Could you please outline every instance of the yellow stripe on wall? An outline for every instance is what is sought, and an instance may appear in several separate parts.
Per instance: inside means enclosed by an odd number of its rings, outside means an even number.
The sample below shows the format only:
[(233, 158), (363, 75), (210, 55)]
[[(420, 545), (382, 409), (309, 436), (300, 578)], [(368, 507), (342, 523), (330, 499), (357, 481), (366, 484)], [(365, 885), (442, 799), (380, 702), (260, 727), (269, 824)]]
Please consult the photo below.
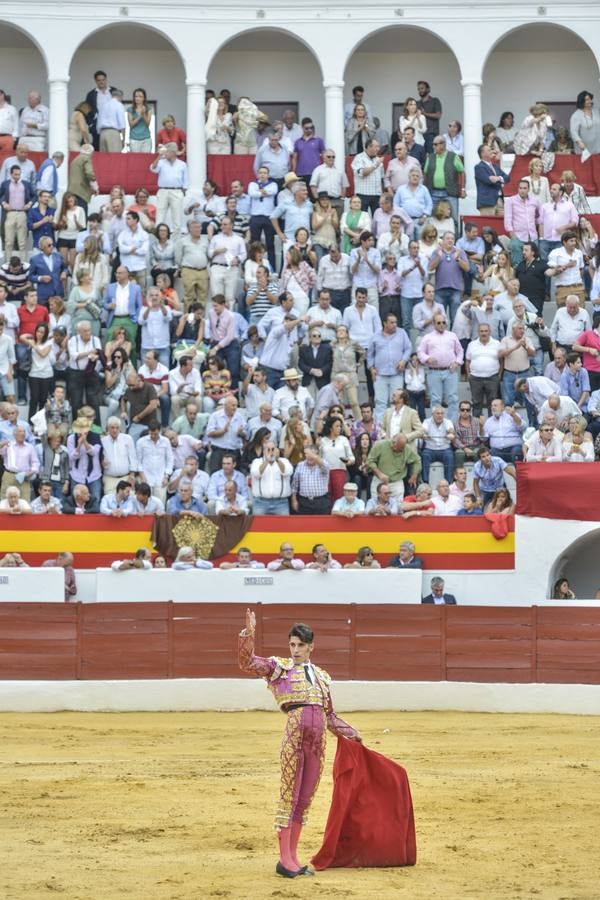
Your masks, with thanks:
[(48, 531), (2, 531), (0, 533), (0, 551), (4, 553), (9, 552), (49, 552), (59, 552), (67, 550), (74, 553), (88, 553), (125, 554), (133, 552), (142, 547), (152, 548), (150, 532), (146, 531), (137, 532), (133, 531), (72, 531), (68, 530)]
[[(321, 540), (333, 554), (340, 553), (355, 553), (358, 548), (364, 545), (373, 545), (377, 553), (396, 553), (400, 543), (405, 540), (412, 540), (416, 547), (416, 554), (427, 553), (461, 553), (484, 554), (496, 553), (501, 554), (514, 552), (514, 533), (510, 533), (503, 539), (499, 541), (490, 533), (448, 532), (422, 533), (408, 532), (380, 532), (374, 531), (358, 532), (328, 532), (320, 534), (316, 532), (294, 532), (289, 538), (296, 553), (305, 554), (311, 552), (314, 545)], [(248, 545), (256, 555), (272, 552), (278, 549), (283, 538), (280, 532), (254, 532), (250, 531), (234, 549), (233, 553), (241, 546)]]

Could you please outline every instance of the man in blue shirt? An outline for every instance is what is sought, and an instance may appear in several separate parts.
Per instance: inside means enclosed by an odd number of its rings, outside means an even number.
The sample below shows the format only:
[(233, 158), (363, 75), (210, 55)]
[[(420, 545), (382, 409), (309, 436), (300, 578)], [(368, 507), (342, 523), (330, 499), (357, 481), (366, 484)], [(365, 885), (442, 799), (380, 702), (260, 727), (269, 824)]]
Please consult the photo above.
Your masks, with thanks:
[(193, 489), (192, 482), (188, 480), (186, 481), (180, 481), (178, 492), (175, 496), (171, 497), (167, 504), (167, 513), (172, 515), (185, 514), (195, 517), (202, 515), (207, 515), (208, 511), (206, 504), (203, 501), (193, 497)]
[(463, 501), (464, 507), (457, 512), (457, 516), (480, 516), (484, 513), (481, 508), (477, 506), (477, 499), (474, 493), (466, 492)]
[(398, 328), (396, 315), (389, 312), (384, 321), (383, 330), (372, 338), (369, 344), (367, 354), (367, 363), (374, 384), (375, 412), (377, 417), (381, 418), (390, 404), (394, 390), (403, 387), (404, 379), (403, 373), (412, 352), (412, 345), (404, 329)]
[(588, 402), (591, 390), (589, 376), (587, 370), (583, 368), (581, 356), (577, 353), (569, 353), (566, 358), (567, 365), (564, 370), (561, 376), (559, 386), (559, 394), (563, 396), (568, 396), (580, 407), (582, 414), (588, 411)]

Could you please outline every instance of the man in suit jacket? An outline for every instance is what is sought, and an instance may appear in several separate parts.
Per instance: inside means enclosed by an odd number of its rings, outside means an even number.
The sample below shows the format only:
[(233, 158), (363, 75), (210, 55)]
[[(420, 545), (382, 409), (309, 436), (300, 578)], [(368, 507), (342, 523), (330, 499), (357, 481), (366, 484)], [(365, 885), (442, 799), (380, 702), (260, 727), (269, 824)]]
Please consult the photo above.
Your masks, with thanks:
[(80, 154), (72, 160), (69, 171), (68, 190), (76, 196), (79, 205), (83, 208), (87, 216), (87, 207), (92, 195), (99, 193), (99, 188), (94, 168), (91, 159), (94, 149), (91, 144), (84, 144), (81, 148)]
[(135, 282), (130, 280), (128, 268), (120, 264), (116, 271), (116, 282), (109, 284), (106, 289), (103, 300), (103, 306), (107, 316), (106, 322), (111, 339), (117, 327), (124, 328), (131, 343), (135, 348), (138, 326), (137, 321), (142, 305), (142, 294), (139, 285)]
[(416, 450), (416, 442), (424, 436), (424, 431), (417, 412), (409, 406), (409, 396), (407, 391), (403, 389), (395, 389), (391, 396), (392, 406), (385, 411), (382, 424), (386, 437), (390, 438), (397, 433), (405, 434), (409, 445)]
[(330, 381), (330, 377), (332, 365), (332, 351), (329, 343), (323, 343), (320, 329), (314, 326), (310, 332), (310, 344), (300, 346), (298, 364), (302, 374), (302, 386), (307, 387), (314, 381), (317, 391)]
[(15, 163), (10, 168), (8, 177), (0, 185), (0, 200), (5, 233), (5, 256), (7, 260), (12, 256), (16, 239), (20, 257), (25, 259), (28, 232), (27, 219), (28, 211), (32, 206), (34, 199), (31, 184), (21, 178), (21, 167)]
[(422, 604), (449, 605), (457, 605), (456, 599), (453, 594), (444, 593), (444, 580), (440, 577), (432, 577), (430, 584), (432, 593), (422, 598)]
[(63, 502), (63, 514), (71, 515), (92, 514), (99, 513), (99, 505), (97, 500), (91, 496), (87, 485), (81, 484), (76, 484), (73, 489), (72, 495), (65, 498)]
[(63, 297), (65, 292), (65, 284), (68, 273), (68, 268), (61, 254), (55, 250), (52, 238), (48, 237), (41, 237), (39, 244), (40, 252), (31, 257), (29, 275), (30, 280), (37, 288), (38, 303), (47, 307), (50, 296), (58, 296)]
[(478, 150), (480, 161), (474, 168), (477, 194), (476, 204), (480, 215), (491, 216), (500, 214), (501, 210), (500, 202), (503, 195), (503, 186), (509, 181), (509, 177), (494, 160), (493, 151), (483, 143)]
[(392, 557), (387, 567), (398, 568), (423, 569), (423, 560), (415, 555), (415, 546), (412, 541), (406, 540), (400, 544), (399, 553)]

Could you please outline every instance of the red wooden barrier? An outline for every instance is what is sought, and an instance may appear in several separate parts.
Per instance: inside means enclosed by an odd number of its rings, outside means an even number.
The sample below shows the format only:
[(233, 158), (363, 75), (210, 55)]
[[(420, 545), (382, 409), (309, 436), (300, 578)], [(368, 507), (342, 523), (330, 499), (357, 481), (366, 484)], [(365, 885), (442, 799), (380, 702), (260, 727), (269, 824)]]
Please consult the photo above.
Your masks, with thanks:
[[(263, 655), (285, 655), (290, 623), (307, 620), (316, 632), (316, 660), (338, 680), (391, 681), (439, 681), (577, 683), (600, 684), (600, 609), (576, 607), (562, 608), (459, 607), (404, 605), (329, 605), (325, 603), (299, 607), (281, 604), (256, 605), (257, 623), (256, 653)], [(0, 604), (0, 679), (35, 680), (242, 677), (237, 665), (237, 635), (244, 620), (245, 604), (178, 603), (68, 604)]]

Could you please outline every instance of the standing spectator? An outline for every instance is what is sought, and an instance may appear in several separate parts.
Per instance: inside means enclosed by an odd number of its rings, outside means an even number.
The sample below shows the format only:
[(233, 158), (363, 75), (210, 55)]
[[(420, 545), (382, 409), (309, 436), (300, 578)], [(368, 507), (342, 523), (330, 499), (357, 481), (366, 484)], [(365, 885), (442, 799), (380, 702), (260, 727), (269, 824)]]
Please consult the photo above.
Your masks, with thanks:
[(253, 499), (252, 506), (254, 515), (289, 515), (289, 498), (291, 494), (291, 481), (293, 469), (289, 461), (281, 455), (279, 449), (274, 440), (267, 440), (263, 446), (265, 455), (254, 460), (251, 465), (250, 471)]
[(337, 213), (339, 222), (344, 211), (344, 199), (349, 183), (346, 172), (335, 167), (335, 152), (327, 147), (322, 154), (322, 162), (313, 170), (309, 185), (311, 193), (315, 200), (323, 191), (329, 196), (332, 206)]
[[(372, 447), (369, 457), (369, 467), (378, 481), (390, 485), (393, 497), (399, 502), (404, 498), (404, 480), (408, 478), (408, 484), (414, 487), (417, 483), (417, 479), (422, 467), (421, 460), (415, 450), (408, 446), (407, 435), (398, 432), (394, 437), (377, 441)], [(372, 487), (377, 485), (374, 479)]]
[(541, 207), (539, 216), (538, 229), (540, 240), (539, 248), (542, 259), (549, 262), (550, 252), (556, 249), (560, 249), (565, 232), (572, 232), (577, 228), (578, 216), (577, 212), (571, 201), (565, 198), (560, 184), (555, 183), (550, 186), (550, 201), (545, 203)]
[(516, 479), (516, 471), (513, 465), (507, 463), (498, 456), (492, 456), (488, 448), (482, 447), (478, 454), (479, 458), (473, 469), (473, 487), (476, 497), (481, 500), (484, 506), (491, 500), (498, 489), (506, 486), (504, 480), (504, 472)]
[(155, 419), (156, 410), (159, 406), (159, 401), (153, 386), (145, 383), (138, 373), (134, 372), (127, 376), (127, 389), (120, 401), (121, 418), (127, 426), (127, 430), (135, 443), (140, 436), (146, 432), (149, 426)]
[(390, 403), (394, 391), (398, 388), (402, 388), (404, 382), (403, 373), (411, 354), (412, 347), (409, 339), (403, 328), (398, 329), (397, 318), (393, 313), (389, 313), (384, 320), (383, 329), (379, 334), (374, 335), (369, 344), (367, 356), (367, 360), (374, 386), (375, 404), (376, 415), (382, 417)]
[(43, 161), (38, 170), (36, 177), (35, 187), (38, 194), (42, 191), (48, 191), (55, 204), (59, 186), (58, 181), (58, 169), (63, 164), (65, 156), (61, 151), (55, 151), (52, 156)]
[(585, 331), (573, 345), (573, 351), (583, 354), (583, 364), (589, 376), (592, 391), (596, 391), (600, 389), (600, 312), (594, 312), (592, 323), (592, 328)]
[(231, 309), (236, 299), (241, 278), (241, 268), (246, 259), (246, 250), (245, 243), (241, 237), (233, 233), (233, 222), (230, 216), (224, 216), (221, 220), (221, 231), (211, 239), (208, 248), (208, 257), (211, 262), (210, 275), (210, 284), (213, 301), (215, 295), (224, 295), (227, 305)]
[(555, 278), (556, 294), (556, 302), (559, 307), (565, 304), (567, 296), (573, 295), (577, 297), (581, 306), (585, 307), (586, 294), (583, 279), (584, 260), (582, 252), (577, 247), (577, 234), (569, 229), (562, 232), (560, 240), (562, 247), (555, 247), (548, 256), (548, 268), (545, 275)]
[(56, 229), (57, 247), (66, 262), (72, 270), (75, 260), (77, 251), (76, 246), (78, 236), (86, 229), (86, 215), (84, 209), (77, 205), (77, 198), (74, 193), (66, 192), (63, 197), (60, 208), (56, 210), (54, 218), (54, 228)]
[(25, 336), (20, 339), (31, 349), (31, 366), (28, 379), (30, 400), (29, 401), (29, 420), (40, 409), (44, 409), (53, 377), (52, 359), (50, 355), (53, 348), (53, 342), (49, 337), (48, 324), (44, 322), (36, 326), (33, 338), (29, 336)]
[(152, 287), (148, 290), (146, 300), (148, 305), (141, 309), (138, 315), (138, 323), (141, 329), (141, 348), (142, 358), (148, 351), (155, 350), (158, 354), (160, 363), (168, 368), (170, 356), (170, 325), (172, 318), (172, 312), (166, 305), (158, 287)]
[(165, 223), (170, 212), (172, 232), (176, 235), (180, 235), (183, 209), (184, 194), (188, 187), (188, 174), (186, 162), (178, 158), (179, 154), (177, 143), (170, 141), (165, 146), (159, 145), (159, 153), (150, 166), (150, 170), (158, 175), (157, 206), (156, 220), (160, 223)]
[[(282, 202), (280, 197), (277, 205), (271, 216), (271, 223), (278, 237), (287, 249), (287, 245), (295, 243), (298, 229), (303, 228), (310, 234), (313, 208), (308, 198), (308, 190), (304, 182), (298, 182), (293, 189), (293, 199), (291, 203)], [(284, 232), (280, 226), (279, 219), (284, 220)]]
[(181, 129), (176, 127), (176, 120), (174, 116), (170, 114), (163, 118), (162, 122), (163, 128), (159, 130), (156, 139), (157, 147), (165, 146), (173, 142), (176, 146), (176, 155), (180, 157), (185, 155), (187, 140), (186, 133)]
[(221, 294), (214, 294), (212, 298), (212, 306), (208, 317), (210, 326), (210, 338), (211, 350), (209, 355), (219, 355), (225, 360), (233, 382), (236, 386), (239, 379), (240, 363), (240, 345), (236, 335), (234, 314), (227, 308), (225, 297)]
[(352, 275), (350, 269), (350, 258), (346, 253), (342, 253), (336, 244), (332, 244), (327, 255), (323, 256), (319, 264), (317, 280), (317, 289), (320, 293), (325, 290), (330, 294), (332, 306), (342, 314), (351, 302), (351, 293)]
[(440, 313), (445, 316), (444, 307), (435, 300), (435, 290), (433, 285), (429, 283), (425, 283), (423, 287), (423, 299), (413, 307), (413, 314), (412, 318), (413, 328), (418, 332), (417, 347), (419, 346), (421, 337), (434, 331), (434, 318), (436, 313)]
[(576, 110), (570, 117), (570, 133), (577, 153), (582, 153), (586, 150), (588, 154), (600, 154), (600, 114), (593, 106), (593, 99), (594, 95), (587, 91), (582, 91), (577, 95), (576, 104)]
[(171, 444), (167, 437), (161, 435), (159, 423), (155, 420), (151, 420), (148, 425), (148, 434), (138, 439), (136, 447), (138, 459), (140, 481), (149, 485), (153, 496), (158, 498), (164, 504), (166, 500), (167, 488), (174, 464)]
[(36, 177), (36, 168), (34, 162), (28, 158), (29, 150), (28, 145), (23, 142), (19, 142), (16, 147), (15, 154), (6, 158), (2, 164), (0, 179), (2, 182), (10, 178), (10, 171), (13, 166), (18, 166), (21, 171), (20, 177), (34, 192)]
[(395, 194), (401, 186), (408, 184), (409, 177), (411, 169), (416, 169), (420, 178), (422, 177), (421, 166), (418, 160), (409, 155), (407, 146), (403, 140), (399, 139), (395, 144), (394, 149), (394, 158), (390, 160), (386, 168), (384, 178), (384, 185), (385, 189), (393, 194)]
[(239, 459), (246, 432), (246, 424), (244, 418), (238, 410), (238, 404), (235, 397), (227, 396), (223, 402), (223, 409), (212, 412), (207, 425), (206, 434), (211, 444), (211, 454), (209, 468), (211, 474), (219, 469), (225, 455), (233, 455), (235, 459)]
[(425, 149), (427, 153), (431, 153), (434, 143), (435, 137), (439, 135), (440, 131), (440, 121), (442, 114), (442, 106), (440, 100), (430, 95), (430, 86), (427, 81), (420, 81), (416, 83), (419, 96), (417, 104), (418, 109), (423, 112), (426, 120), (426, 129), (424, 133), (424, 139)]
[(429, 472), (431, 464), (435, 462), (443, 463), (445, 477), (450, 484), (454, 470), (454, 456), (452, 445), (455, 438), (454, 426), (451, 420), (445, 416), (443, 407), (432, 405), (431, 417), (424, 420), (422, 427), (424, 434), (424, 440), (422, 454), (423, 478), (425, 483), (429, 483)]
[(129, 270), (122, 264), (116, 269), (116, 281), (107, 287), (103, 300), (103, 307), (105, 311), (107, 331), (111, 341), (119, 329), (124, 329), (131, 346), (131, 358), (135, 362), (135, 350), (138, 327), (137, 321), (142, 305), (142, 295), (140, 287), (137, 283), (129, 279)]
[(364, 104), (358, 102), (355, 106), (351, 116), (347, 121), (345, 125), (345, 139), (346, 155), (354, 156), (364, 151), (367, 140), (374, 138), (376, 130), (374, 123), (368, 115)]
[(132, 105), (128, 108), (127, 113), (129, 128), (129, 146), (131, 152), (148, 153), (152, 152), (152, 142), (150, 130), (150, 126), (153, 114), (152, 108), (147, 104), (147, 95), (145, 90), (141, 88), (136, 88), (133, 93), (133, 100)]
[(313, 171), (320, 164), (321, 154), (325, 152), (325, 144), (322, 138), (315, 136), (315, 128), (312, 119), (305, 117), (301, 122), (303, 134), (294, 144), (291, 168), (305, 183), (308, 188)]
[(30, 365), (30, 352), (27, 346), (27, 342), (22, 340), (27, 337), (33, 339), (38, 325), (42, 323), (48, 323), (49, 318), (48, 311), (44, 306), (38, 305), (36, 288), (28, 288), (25, 294), (24, 303), (17, 309), (18, 323), (18, 341), (15, 346), (18, 373), (18, 402), (22, 405), (26, 403), (26, 378)]
[(369, 138), (365, 143), (365, 148), (363, 152), (356, 155), (352, 162), (352, 169), (354, 173), (355, 191), (361, 201), (361, 210), (370, 212), (373, 216), (379, 205), (379, 201), (382, 190), (383, 176), (383, 158), (380, 154), (380, 147), (377, 141)]
[(294, 513), (301, 515), (329, 515), (332, 504), (329, 489), (330, 468), (313, 447), (304, 447), (305, 459), (297, 464), (292, 480), (291, 508)]
[(21, 168), (17, 164), (10, 167), (9, 177), (0, 184), (0, 201), (2, 205), (5, 242), (5, 253), (12, 255), (16, 239), (19, 254), (21, 259), (25, 259), (25, 254), (28, 234), (27, 217), (34, 200), (32, 189), (28, 183), (21, 179)]
[(130, 275), (138, 284), (144, 290), (146, 285), (149, 239), (148, 233), (141, 227), (139, 213), (129, 210), (126, 215), (126, 226), (120, 233), (117, 240), (121, 265), (126, 267)]
[(54, 233), (54, 215), (50, 208), (51, 194), (45, 190), (41, 190), (38, 195), (38, 201), (30, 208), (27, 218), (27, 227), (32, 235), (33, 248), (38, 250), (40, 238), (44, 237), (48, 237), (53, 241)]
[(87, 215), (88, 204), (92, 196), (99, 193), (98, 183), (91, 159), (94, 149), (91, 144), (83, 144), (77, 157), (71, 161), (69, 171), (68, 192), (75, 195), (78, 205), (82, 207)]
[(121, 432), (121, 419), (117, 416), (110, 416), (107, 421), (106, 435), (100, 438), (103, 456), (102, 463), (102, 493), (108, 494), (115, 490), (117, 483), (124, 480), (132, 483), (139, 468), (137, 454), (133, 440), (130, 435)]
[(453, 321), (460, 305), (464, 282), (464, 273), (469, 271), (469, 262), (464, 251), (455, 246), (455, 235), (448, 231), (443, 234), (441, 245), (437, 251), (432, 255), (429, 266), (430, 272), (435, 272), (435, 300), (446, 308), (446, 313)]
[(419, 347), (418, 354), (419, 359), (427, 368), (427, 383), (431, 406), (440, 405), (445, 399), (448, 410), (448, 416), (452, 421), (456, 418), (458, 410), (458, 389), (459, 371), (464, 359), (463, 350), (455, 334), (447, 330), (447, 321), (445, 315), (439, 312), (434, 314), (433, 322), (434, 331), (425, 335)]
[(123, 92), (116, 88), (110, 88), (110, 98), (101, 104), (98, 108), (96, 127), (99, 138), (99, 150), (102, 152), (121, 153), (123, 148), (123, 141), (126, 125), (126, 119), (122, 101)]
[(483, 144), (477, 149), (480, 161), (474, 168), (477, 195), (476, 203), (480, 216), (493, 216), (501, 214), (503, 205), (503, 187), (511, 178), (504, 172), (495, 160), (494, 152), (487, 144)]
[(566, 298), (564, 307), (557, 309), (550, 327), (550, 335), (554, 349), (561, 348), (567, 352), (571, 352), (574, 344), (578, 343), (580, 336), (591, 328), (590, 318), (587, 309), (580, 307), (578, 296), (569, 294)]
[(277, 184), (280, 189), (282, 188), (285, 176), (290, 170), (290, 153), (288, 148), (282, 145), (281, 140), (281, 136), (277, 129), (272, 128), (267, 137), (266, 141), (259, 149), (254, 159), (253, 168), (254, 172), (258, 173), (259, 169), (264, 166), (268, 169), (271, 177)]
[(201, 233), (201, 223), (191, 220), (188, 225), (188, 234), (181, 239), (176, 246), (175, 259), (177, 265), (180, 270), (184, 293), (184, 303), (187, 312), (192, 303), (199, 302), (203, 307), (207, 304), (209, 279), (208, 268), (208, 237)]
[(459, 197), (466, 197), (463, 181), (464, 175), (464, 166), (459, 156), (451, 151), (447, 151), (445, 139), (439, 135), (432, 136), (433, 153), (428, 156), (424, 169), (424, 182), (430, 193), (434, 206), (441, 200), (445, 200), (449, 203), (454, 221), (458, 223), (459, 209)]
[(275, 231), (271, 219), (275, 209), (278, 190), (277, 184), (270, 176), (268, 166), (259, 166), (256, 181), (251, 181), (248, 186), (248, 196), (250, 203), (250, 234), (252, 243), (260, 241), (263, 233), (272, 272), (276, 269), (274, 243)]
[(539, 316), (542, 316), (546, 293), (546, 263), (540, 258), (537, 246), (533, 241), (526, 241), (522, 246), (522, 258), (516, 267), (515, 274), (519, 284), (519, 288), (534, 306)]
[(476, 418), (481, 416), (484, 405), (490, 415), (491, 402), (498, 397), (500, 382), (500, 342), (491, 337), (489, 324), (479, 324), (479, 337), (469, 343), (466, 353), (466, 366), (473, 404), (473, 412)]
[(15, 141), (18, 137), (18, 125), (19, 125), (17, 109), (8, 102), (6, 92), (0, 89), (0, 152), (11, 152)]
[(353, 288), (355, 292), (362, 287), (366, 292), (369, 304), (377, 311), (379, 308), (378, 279), (381, 269), (381, 254), (374, 246), (374, 235), (368, 231), (363, 231), (360, 236), (360, 242), (359, 247), (353, 250), (350, 255), (350, 270), (353, 276)]
[(15, 389), (15, 378), (16, 358), (14, 346), (14, 336), (9, 336), (5, 331), (5, 319), (0, 312), (0, 388), (5, 399), (10, 403), (14, 403), (16, 398)]
[(76, 334), (69, 339), (68, 344), (69, 359), (68, 380), (68, 387), (69, 401), (73, 410), (78, 411), (84, 402), (94, 409), (96, 425), (100, 424), (99, 410), (102, 387), (102, 383), (100, 375), (102, 369), (101, 358), (102, 351), (100, 339), (92, 334), (92, 329), (88, 321), (81, 321), (76, 327)]
[(408, 335), (413, 325), (413, 310), (421, 300), (424, 285), (428, 272), (428, 261), (419, 253), (419, 243), (416, 239), (410, 241), (408, 248), (408, 256), (401, 258), (398, 262), (397, 270), (401, 280), (401, 295), (400, 299), (402, 327)]

